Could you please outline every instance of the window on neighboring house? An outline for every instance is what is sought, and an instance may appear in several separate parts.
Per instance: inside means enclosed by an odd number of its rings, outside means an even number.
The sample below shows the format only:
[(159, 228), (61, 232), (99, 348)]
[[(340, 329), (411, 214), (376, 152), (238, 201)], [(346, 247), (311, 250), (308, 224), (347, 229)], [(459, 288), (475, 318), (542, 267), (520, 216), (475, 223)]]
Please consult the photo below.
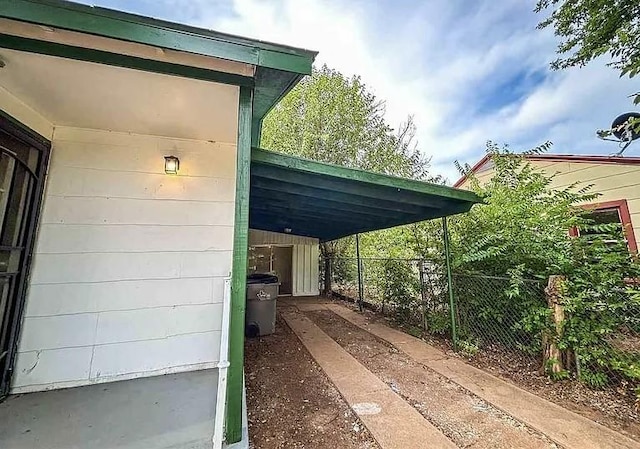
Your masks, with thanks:
[[(603, 224), (618, 223), (622, 226), (627, 244), (631, 252), (637, 252), (637, 244), (632, 226), (630, 214), (626, 200), (618, 200), (609, 202), (592, 205), (585, 205), (584, 208), (588, 210), (586, 217), (591, 219), (596, 224)], [(571, 233), (578, 236), (596, 233), (594, 231), (576, 229)]]

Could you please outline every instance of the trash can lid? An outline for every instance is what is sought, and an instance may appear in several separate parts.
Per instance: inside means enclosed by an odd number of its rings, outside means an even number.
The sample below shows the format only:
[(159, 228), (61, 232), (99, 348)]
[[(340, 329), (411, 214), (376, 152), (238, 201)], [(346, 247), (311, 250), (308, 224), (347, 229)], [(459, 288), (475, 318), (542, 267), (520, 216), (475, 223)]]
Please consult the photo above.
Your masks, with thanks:
[(258, 283), (267, 284), (278, 284), (278, 277), (274, 275), (266, 273), (254, 273), (247, 276), (247, 284), (260, 284)]

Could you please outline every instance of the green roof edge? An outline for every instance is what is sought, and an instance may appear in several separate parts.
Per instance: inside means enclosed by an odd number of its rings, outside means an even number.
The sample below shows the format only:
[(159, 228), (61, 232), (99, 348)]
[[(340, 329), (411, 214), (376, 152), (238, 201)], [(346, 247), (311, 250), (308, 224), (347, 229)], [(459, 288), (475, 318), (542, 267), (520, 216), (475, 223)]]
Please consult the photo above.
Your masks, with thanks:
[(318, 52), (238, 36), (101, 7), (81, 4), (64, 0), (4, 0), (0, 13), (1, 17), (122, 40), (225, 59), (280, 70), (304, 74), (311, 74), (311, 65)]
[(366, 171), (361, 169), (351, 168), (315, 161), (259, 148), (253, 146), (251, 156), (252, 162), (278, 166), (311, 173), (327, 175), (360, 182), (369, 183), (426, 194), (430, 194), (471, 203), (483, 203), (482, 198), (470, 191), (433, 183)]
[[(79, 48), (63, 44), (56, 44), (61, 48), (51, 49), (52, 45), (42, 45), (25, 38), (4, 37), (4, 44), (0, 42), (1, 47), (65, 57), (72, 55), (74, 59), (120, 66), (148, 71), (246, 86), (253, 85), (255, 91), (253, 110), (254, 127), (259, 131), (262, 119), (295, 84), (305, 75), (311, 74), (317, 52), (233, 35), (106, 8), (81, 4), (64, 0), (1, 0), (0, 17), (45, 26), (178, 51), (191, 53), (254, 65), (256, 70), (251, 84), (250, 77), (227, 75), (207, 69), (193, 70), (188, 67), (165, 63), (159, 64), (148, 63), (143, 59)], [(259, 144), (259, 132), (255, 132), (252, 144)], [(119, 55), (123, 60), (116, 60)]]

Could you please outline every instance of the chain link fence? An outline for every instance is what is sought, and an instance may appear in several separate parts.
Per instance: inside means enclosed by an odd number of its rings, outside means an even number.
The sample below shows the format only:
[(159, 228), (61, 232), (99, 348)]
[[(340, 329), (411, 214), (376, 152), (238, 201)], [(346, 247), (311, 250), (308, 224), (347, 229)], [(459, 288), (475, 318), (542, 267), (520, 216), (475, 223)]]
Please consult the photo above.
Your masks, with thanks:
[(548, 327), (548, 309), (543, 282), (534, 280), (521, 280), (515, 284), (510, 278), (472, 274), (453, 273), (453, 287), (459, 340), (457, 346), (461, 354), (473, 360), (484, 367), (492, 368), (504, 373), (531, 374), (541, 370), (543, 363), (543, 339), (545, 331)]
[[(362, 300), (366, 306), (394, 317), (398, 322), (427, 335), (438, 337), (447, 341), (474, 364), (517, 378), (550, 374), (556, 379), (580, 381), (592, 388), (625, 391), (635, 397), (640, 391), (640, 299), (637, 288), (612, 290), (606, 297), (591, 297), (567, 307), (554, 308), (545, 292), (547, 281), (520, 279), (453, 272), (452, 279), (454, 306), (453, 321), (450, 307), (446, 272), (438, 265), (415, 259), (365, 259), (360, 259), (360, 272), (362, 280)], [(331, 287), (334, 294), (357, 301), (360, 297), (358, 278), (358, 261), (354, 258), (338, 258), (331, 261)], [(549, 356), (549, 347), (555, 347), (558, 359)], [(457, 341), (453, 342), (452, 324), (456, 331)]]
[(333, 293), (357, 302), (361, 298), (365, 306), (393, 316), (403, 324), (419, 327), (431, 333), (441, 335), (450, 333), (450, 315), (446, 275), (437, 265), (417, 259), (398, 259), (364, 258), (360, 259), (360, 269), (362, 284), (362, 292), (360, 296), (358, 285), (358, 261), (354, 258), (333, 258), (331, 262), (331, 288)]
[(562, 351), (563, 369), (573, 372), (579, 380), (593, 388), (599, 389), (612, 387), (622, 391), (633, 391), (640, 402), (640, 292), (630, 284), (628, 288), (613, 288), (605, 295), (594, 295), (587, 298), (576, 298), (577, 307), (572, 305), (564, 308), (563, 330), (559, 340)]

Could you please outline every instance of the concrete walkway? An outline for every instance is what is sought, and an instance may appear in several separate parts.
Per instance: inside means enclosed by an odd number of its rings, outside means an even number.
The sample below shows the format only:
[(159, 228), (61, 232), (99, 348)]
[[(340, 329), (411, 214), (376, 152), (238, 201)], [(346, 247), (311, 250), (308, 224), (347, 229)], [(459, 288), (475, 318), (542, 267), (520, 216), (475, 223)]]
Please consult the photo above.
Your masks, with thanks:
[(371, 322), (363, 315), (337, 304), (300, 303), (296, 306), (302, 311), (325, 309), (330, 310), (360, 328), (386, 341), (419, 363), (448, 378), (499, 409), (547, 436), (558, 444), (568, 449), (640, 449), (639, 443), (621, 434), (570, 411), (519, 388), (492, 375), (465, 363), (460, 359), (449, 356), (419, 339), (379, 323)]
[(454, 444), (416, 410), (361, 364), (310, 320), (300, 313), (288, 310), (281, 313), (289, 326), (302, 342), (347, 402), (383, 449), (433, 448), (444, 449), (457, 448)]

